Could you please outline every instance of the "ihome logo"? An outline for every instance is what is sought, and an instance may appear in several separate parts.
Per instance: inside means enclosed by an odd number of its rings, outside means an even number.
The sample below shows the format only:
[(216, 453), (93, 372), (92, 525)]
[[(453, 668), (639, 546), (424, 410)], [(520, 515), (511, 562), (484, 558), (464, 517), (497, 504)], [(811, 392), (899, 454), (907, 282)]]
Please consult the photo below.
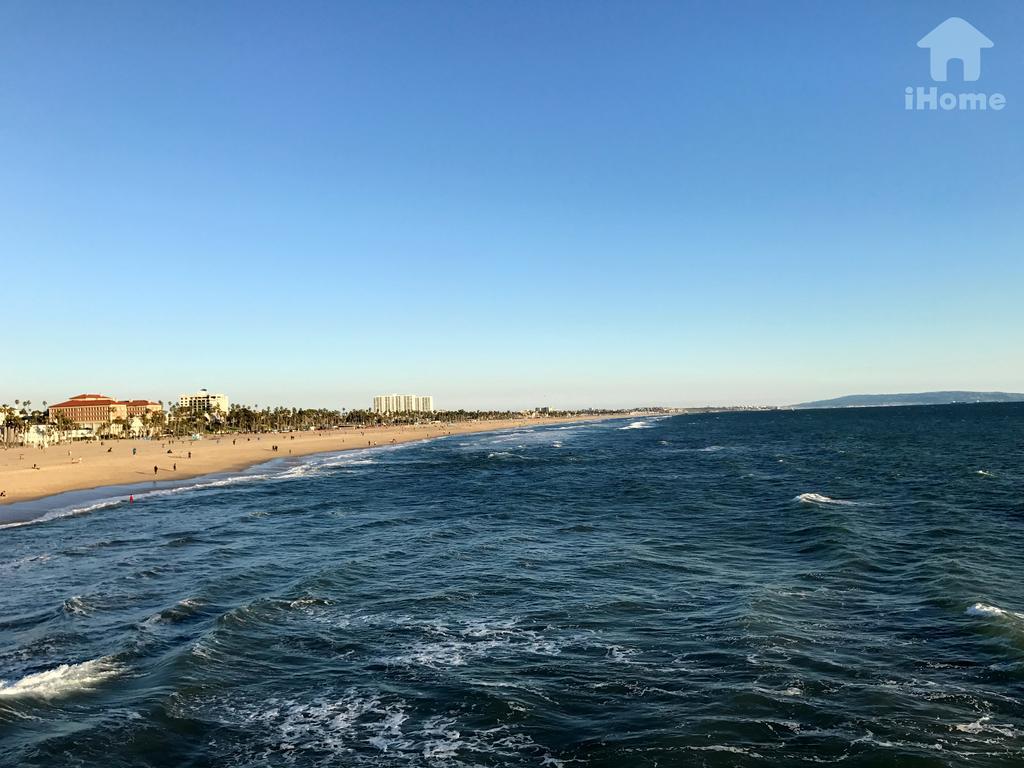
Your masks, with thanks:
[[(917, 43), (917, 47), (929, 49), (930, 59), (930, 76), (933, 81), (945, 83), (949, 80), (952, 62), (959, 62), (963, 82), (976, 82), (981, 76), (982, 49), (994, 47), (994, 43), (971, 24), (959, 17), (951, 17), (939, 25)], [(940, 91), (938, 87), (908, 86), (905, 90), (905, 109), (922, 111), (953, 110), (971, 111), (1002, 110), (1006, 104), (1005, 96), (1000, 93), (988, 93), (953, 91)]]

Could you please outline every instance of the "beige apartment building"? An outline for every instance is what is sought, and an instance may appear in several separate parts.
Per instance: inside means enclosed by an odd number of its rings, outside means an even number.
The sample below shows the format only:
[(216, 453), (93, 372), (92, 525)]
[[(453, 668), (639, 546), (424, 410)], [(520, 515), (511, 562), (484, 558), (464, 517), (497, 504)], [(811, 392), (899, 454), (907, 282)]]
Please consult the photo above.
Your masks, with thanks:
[(181, 408), (194, 412), (213, 412), (218, 411), (227, 416), (229, 409), (229, 400), (227, 395), (210, 393), (206, 389), (202, 389), (194, 394), (185, 394), (180, 396), (178, 404)]
[(375, 396), (373, 400), (373, 411), (381, 414), (404, 413), (428, 413), (434, 411), (434, 405), (432, 396), (426, 396), (395, 394)]

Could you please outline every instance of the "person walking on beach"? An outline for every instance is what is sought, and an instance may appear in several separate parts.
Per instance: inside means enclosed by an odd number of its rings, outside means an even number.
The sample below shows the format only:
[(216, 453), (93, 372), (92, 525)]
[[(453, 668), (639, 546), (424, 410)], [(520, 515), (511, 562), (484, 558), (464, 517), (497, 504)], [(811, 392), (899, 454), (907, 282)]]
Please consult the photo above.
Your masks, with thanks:
[(154, 474), (155, 476), (158, 472), (158, 466), (154, 465)]

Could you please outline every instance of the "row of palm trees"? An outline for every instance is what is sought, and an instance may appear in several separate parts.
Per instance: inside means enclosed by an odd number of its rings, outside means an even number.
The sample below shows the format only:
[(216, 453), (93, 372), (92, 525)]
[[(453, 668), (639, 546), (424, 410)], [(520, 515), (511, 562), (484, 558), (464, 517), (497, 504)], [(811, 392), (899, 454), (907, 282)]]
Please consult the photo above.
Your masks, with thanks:
[[(136, 416), (118, 417), (94, 429), (93, 435), (100, 438), (138, 436), (183, 436), (240, 432), (300, 431), (348, 426), (358, 427), (423, 423), (435, 421), (450, 423), (473, 420), (491, 420), (521, 417), (522, 412), (502, 410), (470, 411), (466, 410), (383, 414), (363, 409), (296, 408), (239, 404), (231, 405), (226, 413), (219, 409), (207, 411), (179, 406), (169, 399), (167, 412), (163, 410), (164, 401), (159, 401), (161, 409)], [(20, 441), (21, 437), (32, 425), (48, 423), (47, 402), (42, 402), (43, 410), (33, 410), (31, 400), (15, 400), (13, 408), (7, 404), (0, 405), (0, 428), (4, 444)], [(55, 416), (51, 423), (60, 431), (69, 432), (79, 426), (62, 413)], [(565, 415), (562, 411), (550, 415)]]

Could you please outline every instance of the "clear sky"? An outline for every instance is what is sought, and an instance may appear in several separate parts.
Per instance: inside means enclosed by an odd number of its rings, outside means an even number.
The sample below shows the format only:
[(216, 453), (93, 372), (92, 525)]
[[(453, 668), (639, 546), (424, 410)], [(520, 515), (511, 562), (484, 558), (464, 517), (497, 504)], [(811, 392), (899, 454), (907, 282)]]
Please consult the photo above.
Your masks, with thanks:
[[(1024, 388), (1024, 3), (983, 1), (645, 2), (51, 2), (4, 0), (0, 4), (0, 402), (56, 400), (83, 391), (163, 400), (203, 386), (247, 403), (366, 407), (372, 394), (394, 391), (432, 393), (439, 407), (784, 403), (857, 392)], [(948, 16), (963, 16), (994, 41), (973, 90), (1006, 94), (1000, 113), (907, 112), (904, 88), (930, 85), (928, 53), (915, 43)]]

